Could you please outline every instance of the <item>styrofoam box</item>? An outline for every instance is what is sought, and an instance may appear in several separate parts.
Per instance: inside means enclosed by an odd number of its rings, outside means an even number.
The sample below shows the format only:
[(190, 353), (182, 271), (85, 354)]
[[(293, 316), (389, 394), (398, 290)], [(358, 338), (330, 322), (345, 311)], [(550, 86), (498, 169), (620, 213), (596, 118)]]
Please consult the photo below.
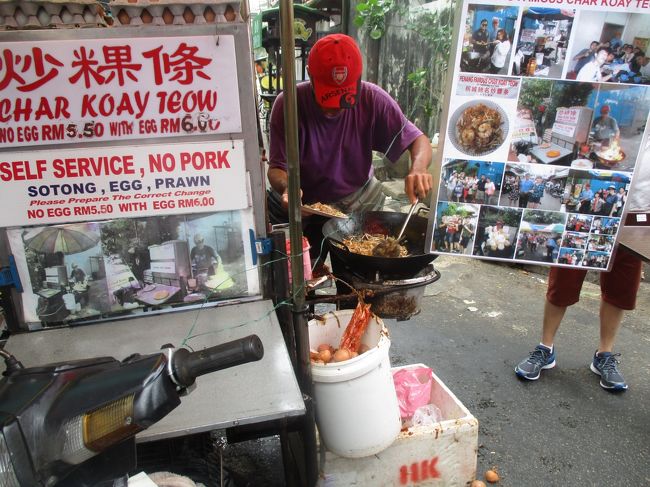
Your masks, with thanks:
[[(416, 426), (402, 431), (392, 445), (378, 454), (368, 457), (356, 459), (348, 459), (340, 457), (324, 449), (320, 451), (320, 464), (321, 474), (318, 486), (323, 487), (338, 486), (342, 487), (357, 486), (379, 487), (398, 486), (465, 486), (475, 478), (477, 462), (478, 440), (478, 421), (439, 378), (434, 373), (431, 394), (431, 403), (439, 408), (442, 418), (440, 422), (427, 426)], [(395, 371), (404, 368), (427, 367), (421, 363), (391, 369)]]

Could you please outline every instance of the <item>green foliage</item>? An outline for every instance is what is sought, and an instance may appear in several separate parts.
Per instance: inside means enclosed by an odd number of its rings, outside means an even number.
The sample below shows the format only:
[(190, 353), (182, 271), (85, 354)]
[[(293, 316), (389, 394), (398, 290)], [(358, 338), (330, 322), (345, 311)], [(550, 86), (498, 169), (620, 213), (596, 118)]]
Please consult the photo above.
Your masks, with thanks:
[(464, 207), (456, 203), (448, 203), (447, 207), (442, 213), (442, 215), (447, 216), (451, 216), (455, 215), (464, 218), (475, 216), (475, 212), (469, 211)]
[(498, 208), (483, 207), (481, 214), (482, 225), (489, 226), (495, 225), (498, 220), (502, 220), (505, 225), (515, 227), (519, 226), (521, 215), (518, 209), (510, 208)]
[(426, 46), (427, 52), (431, 52), (429, 67), (422, 67), (407, 75), (407, 79), (417, 93), (413, 105), (414, 110), (421, 110), (427, 119), (432, 119), (433, 132), (438, 130), (440, 112), (442, 107), (446, 76), (451, 49), (454, 9), (453, 5), (440, 10), (422, 12), (409, 16), (406, 26), (419, 38), (417, 43)]
[(394, 5), (393, 0), (368, 0), (358, 3), (356, 7), (357, 11), (357, 15), (354, 19), (354, 24), (360, 28), (365, 26), (365, 28), (371, 38), (376, 40), (382, 37), (386, 29), (385, 21), (386, 15), (390, 12)]
[(565, 215), (561, 213), (557, 212), (551, 212), (536, 210), (524, 210), (523, 220), (527, 221), (533, 224), (548, 225), (550, 224), (565, 223)]

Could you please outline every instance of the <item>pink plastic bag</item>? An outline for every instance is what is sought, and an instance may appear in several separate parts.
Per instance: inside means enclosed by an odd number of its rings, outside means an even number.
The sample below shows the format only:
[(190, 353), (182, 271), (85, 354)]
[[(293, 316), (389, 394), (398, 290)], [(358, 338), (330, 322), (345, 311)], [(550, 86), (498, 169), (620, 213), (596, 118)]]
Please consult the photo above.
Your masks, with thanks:
[(425, 367), (420, 367), (416, 368), (406, 368), (398, 370), (393, 373), (393, 377), (399, 405), (400, 413), (402, 419), (407, 419), (411, 418), (417, 409), (430, 403), (431, 398), (432, 376), (432, 369)]

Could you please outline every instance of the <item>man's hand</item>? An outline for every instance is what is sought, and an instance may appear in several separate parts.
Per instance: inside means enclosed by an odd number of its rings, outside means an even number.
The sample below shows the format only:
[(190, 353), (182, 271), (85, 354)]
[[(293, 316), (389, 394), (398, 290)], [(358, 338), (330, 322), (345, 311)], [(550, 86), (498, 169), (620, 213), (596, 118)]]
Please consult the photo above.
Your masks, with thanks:
[(433, 177), (427, 172), (412, 172), (405, 177), (405, 191), (411, 203), (416, 202), (416, 197), (423, 199), (432, 188), (433, 184)]
[(411, 156), (412, 164), (411, 169), (405, 180), (405, 191), (411, 203), (415, 203), (416, 197), (425, 198), (428, 192), (432, 189), (433, 183), (433, 177), (427, 172), (432, 159), (432, 150), (430, 142), (427, 136), (423, 134), (414, 140), (409, 149)]
[[(288, 209), (289, 205), (289, 201), (288, 192), (286, 189), (283, 194), (282, 192), (281, 199), (281, 203), (283, 207), (283, 208)], [(300, 198), (301, 200), (300, 203), (302, 207), (302, 199), (303, 193), (301, 189), (300, 192)], [(304, 211), (303, 213), (302, 212), (303, 216), (305, 215)]]

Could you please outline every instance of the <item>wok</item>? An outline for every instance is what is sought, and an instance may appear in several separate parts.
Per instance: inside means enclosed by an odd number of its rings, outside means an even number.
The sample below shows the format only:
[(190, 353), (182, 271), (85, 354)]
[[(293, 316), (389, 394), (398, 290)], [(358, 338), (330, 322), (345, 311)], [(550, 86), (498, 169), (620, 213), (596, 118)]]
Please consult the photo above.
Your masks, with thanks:
[(621, 162), (625, 159), (626, 155), (621, 149), (620, 153), (622, 157), (621, 158), (617, 160), (607, 159), (608, 158), (602, 156), (602, 152), (595, 152), (595, 154), (599, 161), (603, 164), (609, 166), (613, 166)]
[(417, 214), (413, 215), (405, 230), (406, 241), (403, 245), (408, 249), (409, 256), (396, 258), (386, 257), (368, 256), (354, 253), (343, 243), (343, 239), (356, 235), (360, 235), (364, 233), (394, 236), (398, 233), (407, 216), (405, 213), (375, 211), (351, 214), (349, 219), (331, 219), (323, 225), (323, 233), (333, 257), (336, 257), (354, 272), (365, 275), (374, 275), (377, 270), (384, 276), (390, 276), (403, 278), (412, 277), (426, 267), (437, 255), (424, 253), (428, 219)]

